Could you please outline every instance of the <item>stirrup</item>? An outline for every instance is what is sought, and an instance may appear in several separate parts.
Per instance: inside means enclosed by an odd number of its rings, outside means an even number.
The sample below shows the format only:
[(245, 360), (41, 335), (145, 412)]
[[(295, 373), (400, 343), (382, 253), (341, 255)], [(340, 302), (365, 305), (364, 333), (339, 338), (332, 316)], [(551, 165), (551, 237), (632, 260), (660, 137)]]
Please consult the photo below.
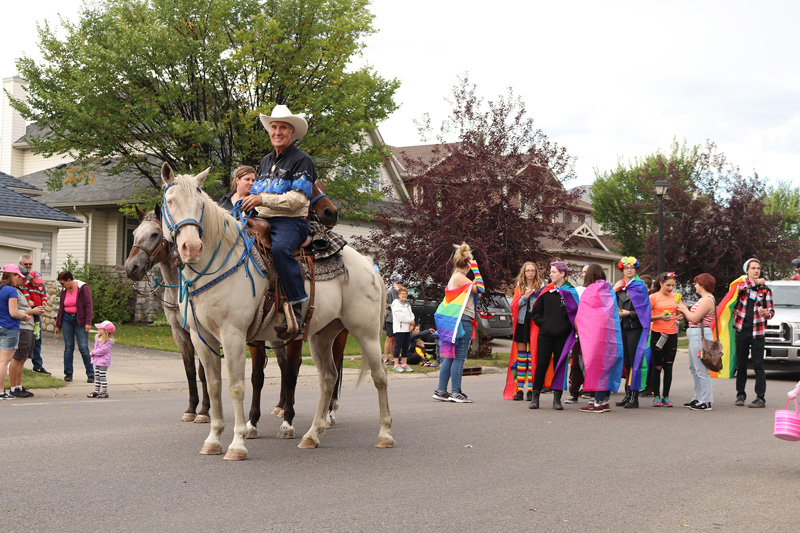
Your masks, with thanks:
[(300, 327), (295, 316), (294, 311), (288, 301), (284, 301), (283, 308), (284, 316), (285, 314), (286, 323), (277, 325), (274, 329), (281, 340), (285, 340), (292, 339), (300, 333)]

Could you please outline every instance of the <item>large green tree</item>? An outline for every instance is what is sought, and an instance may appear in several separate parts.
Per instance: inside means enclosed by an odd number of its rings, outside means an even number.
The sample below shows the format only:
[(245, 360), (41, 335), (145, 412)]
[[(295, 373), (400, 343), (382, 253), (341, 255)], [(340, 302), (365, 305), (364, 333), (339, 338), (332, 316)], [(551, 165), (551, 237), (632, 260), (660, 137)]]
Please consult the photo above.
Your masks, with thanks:
[(376, 177), (386, 147), (372, 147), (364, 136), (396, 108), (393, 98), (399, 82), (382, 78), (368, 67), (347, 70), (353, 59), (364, 50), (364, 37), (374, 32), (367, 0), (103, 0), (84, 4), (76, 23), (64, 21), (56, 29), (46, 22), (39, 28), (42, 62), (24, 57), (19, 63), (20, 74), (28, 81), (28, 101), (13, 103), (25, 118), (46, 127), (40, 135), (30, 141), (36, 151), (46, 155), (72, 153), (77, 163), (52, 172), (50, 185), (56, 189), (66, 183), (87, 182), (97, 175), (98, 164), (113, 158), (112, 173), (134, 169), (156, 185), (157, 168), (165, 161), (182, 171), (194, 171), (212, 165), (212, 176), (228, 185), (231, 169), (240, 164), (257, 164), (270, 149), (268, 136), (258, 120), (259, 112), (269, 114), (274, 105), (283, 104), (308, 118), (311, 130), (299, 145), (312, 156), (321, 176), (337, 178), (328, 183), (328, 194), (342, 201), (345, 209), (357, 212), (378, 195), (365, 186)]

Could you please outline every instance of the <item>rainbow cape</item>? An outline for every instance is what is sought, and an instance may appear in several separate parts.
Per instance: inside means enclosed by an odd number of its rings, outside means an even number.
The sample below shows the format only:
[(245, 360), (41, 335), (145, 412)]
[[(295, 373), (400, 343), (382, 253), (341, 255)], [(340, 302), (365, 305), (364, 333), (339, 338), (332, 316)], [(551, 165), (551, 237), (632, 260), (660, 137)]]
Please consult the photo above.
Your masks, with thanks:
[(455, 358), (455, 341), (467, 333), (460, 323), (465, 308), (469, 300), (473, 284), (469, 283), (455, 289), (445, 289), (445, 297), (438, 307), (434, 317), (436, 328), (439, 336), (440, 356), (447, 358)]
[(607, 391), (616, 392), (620, 385), (623, 361), (623, 346), (619, 313), (616, 296), (612, 286), (605, 280), (600, 280), (587, 287), (581, 295), (575, 321), (585, 365), (585, 374), (584, 389), (594, 391)]
[[(545, 357), (553, 356), (545, 378), (544, 387), (549, 387), (558, 390), (566, 390), (567, 388), (569, 354), (575, 343), (575, 335), (570, 333), (561, 354), (546, 354)], [(576, 314), (580, 297), (576, 290), (569, 282), (565, 282), (560, 288), (556, 288), (552, 282), (543, 288), (537, 297), (537, 301), (543, 294), (556, 290), (562, 298), (566, 308), (567, 314), (574, 331)], [(531, 361), (532, 369), (536, 368), (538, 356), (538, 340), (539, 328), (532, 323), (531, 328)]]
[(722, 357), (723, 369), (719, 372), (709, 372), (712, 377), (728, 379), (732, 378), (737, 364), (737, 359), (735, 339), (736, 332), (734, 326), (734, 309), (738, 300), (738, 285), (747, 279), (746, 275), (742, 275), (730, 284), (729, 290), (717, 307), (719, 339), (723, 347), (723, 359)]
[[(512, 345), (508, 368), (506, 385), (503, 394), (504, 400), (512, 400), (516, 392), (517, 385), (515, 372), (518, 356), (517, 343), (512, 341)], [(513, 330), (514, 334), (518, 325), (517, 323), (519, 316), (519, 304), (522, 294), (517, 286), (510, 305), (512, 313)], [(531, 321), (531, 352), (535, 351), (536, 347), (532, 341), (538, 337), (538, 327)], [(537, 298), (539, 293), (536, 293)]]
[(651, 363), (650, 336), (651, 310), (648, 291), (644, 283), (637, 275), (625, 288), (628, 293), (639, 320), (643, 327), (642, 333), (638, 343), (633, 365), (627, 377), (627, 384), (631, 390), (642, 390), (646, 388), (648, 371)]

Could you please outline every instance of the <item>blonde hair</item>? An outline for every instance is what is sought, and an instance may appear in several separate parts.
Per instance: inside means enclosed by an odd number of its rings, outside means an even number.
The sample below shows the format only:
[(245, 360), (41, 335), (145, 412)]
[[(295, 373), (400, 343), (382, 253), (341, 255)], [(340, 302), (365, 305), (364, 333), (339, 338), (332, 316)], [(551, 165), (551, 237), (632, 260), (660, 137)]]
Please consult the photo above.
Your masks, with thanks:
[(404, 293), (408, 294), (408, 289), (404, 286), (401, 285), (397, 290), (398, 296), (400, 293)]
[(457, 270), (468, 268), (473, 259), (469, 245), (463, 242), (459, 245), (454, 245), (455, 250), (453, 258), (454, 266)]
[(102, 343), (108, 342), (109, 338), (113, 338), (113, 335), (108, 332), (109, 331), (104, 328), (99, 328), (97, 336)]
[(534, 285), (534, 289), (537, 290), (541, 288), (544, 284), (541, 279), (539, 272), (538, 266), (534, 262), (528, 261), (522, 265), (521, 269), (517, 278), (517, 284), (520, 289), (523, 290), (528, 287), (527, 286), (525, 275), (525, 271), (527, 266), (533, 266), (535, 270), (535, 275), (533, 283)]

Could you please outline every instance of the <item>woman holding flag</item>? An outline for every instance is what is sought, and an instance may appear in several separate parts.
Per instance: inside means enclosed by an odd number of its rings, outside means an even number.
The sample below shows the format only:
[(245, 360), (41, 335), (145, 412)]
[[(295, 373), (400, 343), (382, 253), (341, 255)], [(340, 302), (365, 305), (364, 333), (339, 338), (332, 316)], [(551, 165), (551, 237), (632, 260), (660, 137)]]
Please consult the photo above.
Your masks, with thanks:
[(566, 280), (568, 273), (567, 263), (561, 261), (551, 262), (550, 277), (552, 282), (542, 289), (533, 307), (532, 318), (535, 325), (531, 333), (531, 351), (536, 344), (536, 355), (531, 354), (531, 358), (535, 363), (532, 398), (529, 405), (529, 409), (538, 409), (541, 390), (545, 386), (551, 387), (554, 395), (553, 409), (562, 411), (561, 396), (567, 385), (567, 368), (568, 356), (575, 343), (574, 322), (579, 300), (577, 290)]
[[(532, 307), (544, 284), (540, 278), (537, 265), (530, 261), (524, 263), (517, 278), (517, 285), (511, 304), (513, 327), (513, 341), (510, 357), (504, 399), (511, 399), (522, 402), (526, 380), (532, 387), (531, 378), (531, 335)], [(527, 401), (532, 400), (532, 389), (529, 387)]]
[(649, 344), (650, 336), (650, 319), (651, 313), (647, 287), (637, 274), (641, 263), (634, 257), (622, 257), (618, 263), (618, 270), (623, 273), (623, 278), (614, 285), (619, 311), (623, 341), (623, 374), (626, 394), (622, 401), (616, 402), (616, 405), (626, 408), (639, 408), (639, 392), (646, 386), (651, 356)]
[[(485, 287), (477, 265), (473, 258), (469, 245), (463, 243), (457, 246), (453, 259), (455, 268), (445, 290), (445, 298), (438, 308), (434, 316), (440, 344), (440, 355), (443, 359), (439, 376), (438, 387), (433, 394), (433, 398), (440, 401), (448, 401), (458, 403), (473, 403), (473, 400), (466, 396), (461, 389), (461, 383), (464, 365), (472, 337), (477, 293), (485, 293)], [(471, 269), (474, 275), (474, 283), (466, 275)], [(452, 380), (451, 393), (447, 392), (448, 383)]]

